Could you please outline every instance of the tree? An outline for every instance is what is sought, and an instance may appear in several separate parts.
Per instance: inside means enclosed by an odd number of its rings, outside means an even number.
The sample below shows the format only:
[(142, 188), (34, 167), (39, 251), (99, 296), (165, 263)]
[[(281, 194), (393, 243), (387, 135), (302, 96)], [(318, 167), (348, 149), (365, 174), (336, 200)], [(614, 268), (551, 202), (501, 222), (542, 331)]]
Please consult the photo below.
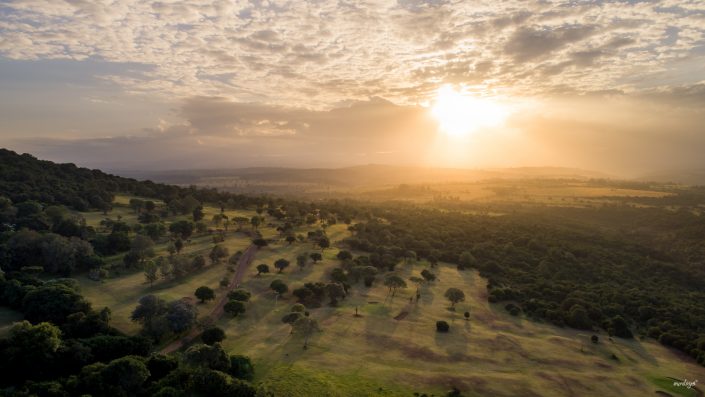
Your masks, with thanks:
[(314, 261), (314, 264), (321, 260), (322, 260), (322, 256), (320, 253), (316, 252), (310, 254), (310, 258)]
[(331, 274), (331, 278), (334, 282), (343, 283), (347, 282), (348, 278), (345, 272), (342, 268), (336, 268), (332, 270)]
[(293, 324), (293, 328), (295, 332), (299, 333), (304, 335), (304, 343), (303, 348), (304, 350), (308, 348), (308, 342), (310, 337), (313, 332), (319, 330), (318, 322), (310, 317), (307, 311), (304, 316), (300, 318)]
[(143, 359), (133, 356), (127, 356), (111, 361), (101, 372), (102, 377), (106, 384), (118, 387), (127, 395), (136, 395), (141, 388), (142, 384), (149, 378), (150, 374), (143, 360)]
[(201, 335), (201, 339), (205, 344), (210, 345), (223, 341), (226, 337), (224, 330), (218, 327), (212, 327), (203, 331)]
[(262, 221), (262, 218), (259, 216), (254, 216), (250, 219), (250, 223), (255, 231), (256, 230), (257, 230), (260, 225)]
[(283, 281), (276, 279), (278, 280), (273, 280), (270, 284), (270, 289), (277, 293), (277, 296), (281, 296), (287, 292), (288, 291), (288, 287)]
[(195, 324), (197, 316), (197, 312), (196, 308), (185, 300), (172, 301), (168, 306), (166, 316), (169, 328), (175, 333), (179, 333), (188, 330)]
[(279, 273), (282, 273), (283, 270), (289, 266), (290, 262), (287, 260), (283, 258), (279, 258), (281, 259), (276, 260), (274, 264), (274, 267), (277, 268)]
[(243, 302), (247, 302), (249, 301), (251, 297), (251, 293), (243, 289), (236, 289), (228, 293), (227, 297), (231, 300), (235, 300)]
[(11, 356), (4, 358), (16, 362), (20, 361), (23, 368), (25, 365), (29, 368), (34, 365), (40, 364), (52, 358), (59, 348), (61, 344), (61, 332), (59, 328), (49, 322), (44, 322), (34, 325), (25, 320), (14, 324), (10, 330), (10, 334), (8, 344), (12, 348), (5, 351)]
[(189, 348), (184, 352), (183, 359), (186, 365), (197, 368), (205, 368), (224, 372), (230, 369), (230, 360), (220, 344), (216, 342), (213, 345), (197, 344)]
[(170, 232), (175, 235), (183, 239), (188, 239), (192, 235), (194, 228), (194, 224), (187, 220), (181, 220), (171, 224), (169, 227)]
[(599, 341), (599, 337), (596, 335), (592, 335), (591, 338), (591, 342), (595, 344), (597, 344)]
[(246, 310), (245, 305), (243, 302), (235, 300), (229, 300), (224, 306), (224, 311), (234, 317), (238, 316), (240, 314), (245, 313)]
[(340, 250), (336, 256), (339, 260), (343, 261), (352, 259), (353, 256), (352, 255), (349, 251), (345, 250)]
[(258, 276), (263, 273), (269, 273), (269, 266), (266, 264), (261, 264), (256, 267), (258, 273), (257, 274)]
[(56, 325), (62, 325), (70, 314), (79, 312), (88, 313), (91, 309), (90, 303), (85, 300), (76, 290), (64, 284), (55, 283), (47, 284), (31, 290), (27, 292), (22, 302), (22, 310), (25, 319), (33, 323), (37, 323), (45, 321), (50, 322)]
[(326, 285), (326, 289), (330, 298), (330, 306), (337, 306), (338, 302), (338, 299), (342, 299), (345, 298), (346, 294), (345, 290), (342, 284), (336, 282), (330, 283)]
[(209, 255), (210, 258), (214, 264), (216, 264), (220, 262), (220, 260), (228, 256), (229, 252), (227, 248), (223, 246), (219, 245), (215, 245), (212, 249)]
[[(292, 311), (282, 317), (281, 321), (286, 324), (293, 325), (299, 319), (304, 316), (303, 312), (294, 312)], [(293, 333), (293, 328), (292, 331)]]
[(204, 257), (202, 255), (198, 255), (193, 258), (193, 259), (191, 263), (194, 269), (200, 269), (202, 268), (206, 265), (206, 261)]
[(308, 257), (307, 253), (304, 252), (304, 253), (299, 254), (296, 259), (297, 264), (300, 268), (302, 271), (304, 267), (305, 267), (307, 263)]
[(588, 329), (592, 328), (592, 322), (589, 317), (588, 313), (584, 307), (579, 304), (574, 304), (570, 309), (568, 315), (566, 319), (566, 323), (570, 326), (574, 328), (581, 329)]
[(330, 247), (330, 241), (326, 236), (322, 237), (318, 240), (318, 244), (321, 249), (321, 251), (325, 250), (325, 249)]
[(127, 395), (136, 395), (142, 385), (149, 377), (149, 371), (143, 360), (137, 357), (131, 356), (127, 356), (116, 359), (110, 362), (101, 372), (104, 381), (109, 385), (118, 387)]
[(215, 299), (215, 292), (210, 288), (206, 286), (201, 286), (197, 288), (195, 292), (195, 296), (199, 299), (200, 299), (201, 303), (205, 303), (205, 301), (207, 301)]
[(166, 228), (163, 223), (159, 222), (160, 223), (149, 223), (144, 225), (141, 232), (151, 238), (152, 240), (157, 241), (166, 233)]
[(179, 254), (182, 250), (184, 246), (184, 243), (182, 239), (181, 238), (177, 238), (174, 243), (174, 246), (176, 250), (176, 253)]
[(477, 261), (474, 255), (469, 251), (465, 251), (460, 254), (458, 261), (458, 267), (461, 271), (462, 270), (469, 267), (474, 267), (477, 265)]
[(139, 199), (133, 198), (129, 200), (129, 205), (132, 210), (136, 213), (140, 212), (144, 205), (144, 201)]
[(289, 246), (290, 245), (294, 242), (296, 241), (296, 237), (293, 235), (289, 235), (285, 238)]
[(253, 240), (253, 244), (259, 248), (262, 248), (267, 246), (268, 244), (267, 240), (266, 240), (262, 238), (257, 238)]
[(192, 213), (193, 219), (194, 222), (198, 222), (202, 220), (204, 217), (203, 207), (198, 207), (194, 209)]
[(234, 378), (248, 381), (252, 381), (254, 377), (254, 367), (249, 357), (242, 355), (230, 355), (230, 368), (229, 372)]
[(213, 215), (212, 219), (212, 223), (217, 227), (219, 227), (224, 219), (222, 214), (218, 213), (220, 214), (217, 214)]
[(465, 300), (465, 297), (464, 292), (457, 288), (450, 288), (445, 292), (444, 297), (446, 297), (451, 303), (451, 308), (454, 309), (456, 303), (460, 302)]
[(396, 292), (399, 288), (406, 288), (407, 284), (402, 278), (396, 275), (389, 275), (385, 280), (383, 284), (389, 288), (389, 292), (392, 294), (392, 298), (395, 296)]
[(413, 276), (409, 277), (409, 280), (416, 285), (416, 289), (418, 293), (419, 289), (419, 288), (421, 284), (425, 281), (424, 279), (416, 276)]
[(449, 331), (449, 324), (445, 321), (437, 321), (436, 324), (436, 328), (437, 332), (441, 332), (445, 333)]
[(431, 282), (435, 280), (436, 278), (435, 274), (426, 269), (424, 269), (423, 271), (422, 269), (421, 275), (427, 282)]
[(630, 331), (627, 323), (623, 317), (619, 315), (617, 315), (610, 320), (610, 330), (612, 334), (618, 337), (630, 339), (634, 337), (631, 331)]
[(133, 311), (131, 315), (131, 320), (139, 323), (146, 324), (155, 318), (165, 313), (167, 309), (166, 302), (154, 295), (146, 295), (140, 298), (138, 305)]
[(241, 231), (244, 226), (250, 222), (250, 219), (241, 216), (237, 216), (233, 218), (233, 220), (237, 226), (237, 231)]
[(154, 243), (150, 237), (142, 235), (137, 235), (132, 242), (130, 252), (137, 260), (137, 263), (141, 264), (148, 258), (153, 257), (155, 253), (153, 249)]
[(150, 283), (150, 287), (152, 287), (154, 282), (158, 279), (158, 268), (157, 264), (153, 261), (149, 260), (144, 263), (144, 273), (146, 281)]

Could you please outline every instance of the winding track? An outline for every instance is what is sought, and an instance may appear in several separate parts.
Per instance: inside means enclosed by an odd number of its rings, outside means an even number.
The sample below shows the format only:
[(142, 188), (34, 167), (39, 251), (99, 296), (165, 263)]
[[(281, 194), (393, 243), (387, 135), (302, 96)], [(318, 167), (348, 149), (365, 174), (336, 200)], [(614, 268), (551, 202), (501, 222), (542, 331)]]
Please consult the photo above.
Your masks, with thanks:
[[(208, 316), (213, 322), (217, 321), (224, 313), (224, 305), (228, 302), (227, 293), (236, 288), (241, 282), (247, 269), (252, 262), (257, 251), (257, 246), (251, 244), (244, 252), (237, 264), (237, 268), (226, 289), (222, 291), (219, 299)], [(173, 352), (188, 344), (199, 336), (201, 332), (200, 328), (195, 327), (187, 334), (181, 338), (174, 341), (165, 346), (160, 352), (162, 354), (168, 354)]]

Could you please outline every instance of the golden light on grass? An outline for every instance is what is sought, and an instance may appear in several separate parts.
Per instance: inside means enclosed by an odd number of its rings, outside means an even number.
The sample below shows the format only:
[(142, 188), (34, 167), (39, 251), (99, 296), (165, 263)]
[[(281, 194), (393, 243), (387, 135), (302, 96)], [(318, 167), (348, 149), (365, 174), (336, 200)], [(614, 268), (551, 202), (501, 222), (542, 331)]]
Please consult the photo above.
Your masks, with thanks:
[(438, 89), (431, 111), (434, 117), (438, 120), (441, 131), (453, 137), (465, 137), (482, 128), (501, 126), (508, 114), (507, 109), (497, 102), (490, 99), (470, 96), (457, 91), (449, 85), (444, 85)]

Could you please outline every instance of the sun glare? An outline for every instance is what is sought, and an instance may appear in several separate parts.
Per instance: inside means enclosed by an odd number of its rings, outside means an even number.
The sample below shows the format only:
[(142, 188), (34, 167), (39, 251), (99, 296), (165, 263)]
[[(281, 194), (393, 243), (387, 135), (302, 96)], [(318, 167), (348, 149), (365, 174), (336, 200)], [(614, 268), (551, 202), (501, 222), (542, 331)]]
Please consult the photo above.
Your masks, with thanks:
[(481, 128), (500, 126), (505, 120), (507, 113), (506, 109), (499, 104), (489, 99), (479, 98), (465, 95), (457, 91), (450, 86), (443, 86), (438, 89), (435, 102), (432, 108), (432, 113), (439, 123), (440, 129), (447, 134), (452, 136), (459, 137), (467, 136)]

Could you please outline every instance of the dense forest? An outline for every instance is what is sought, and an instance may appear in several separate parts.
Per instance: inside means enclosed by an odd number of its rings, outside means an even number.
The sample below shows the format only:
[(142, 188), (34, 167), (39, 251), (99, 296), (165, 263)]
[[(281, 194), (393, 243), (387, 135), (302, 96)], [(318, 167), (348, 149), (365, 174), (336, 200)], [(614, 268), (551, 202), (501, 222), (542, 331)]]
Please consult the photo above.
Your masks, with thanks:
[[(338, 255), (342, 265), (330, 275), (336, 290), (323, 283), (307, 283), (291, 293), (308, 307), (319, 307), (325, 294), (335, 303), (353, 283), (361, 281), (369, 287), (378, 275), (423, 259), (431, 266), (420, 274), (429, 281), (438, 262), (452, 263), (462, 270), (477, 269), (487, 280), (488, 301), (500, 304), (511, 314), (566, 327), (605, 332), (620, 338), (652, 338), (684, 352), (705, 366), (705, 267), (705, 223), (697, 208), (703, 201), (702, 189), (695, 188), (674, 196), (646, 200), (643, 207), (622, 203), (591, 208), (501, 205), (470, 212), (460, 202), (446, 208), (397, 203), (374, 204), (335, 200), (307, 203), (264, 197), (252, 197), (219, 192), (212, 189), (185, 188), (118, 177), (68, 164), (58, 164), (0, 149), (0, 304), (22, 313), (25, 320), (12, 328), (7, 339), (0, 339), (0, 394), (23, 396), (58, 396), (79, 395), (110, 396), (255, 395), (252, 365), (246, 357), (226, 354), (215, 338), (211, 344), (193, 346), (179, 356), (165, 356), (152, 353), (164, 334), (180, 332), (192, 325), (195, 315), (186, 303), (145, 297), (132, 315), (145, 328), (139, 336), (126, 336), (110, 325), (111, 313), (108, 308), (94, 308), (81, 294), (71, 274), (84, 273), (99, 277), (108, 257), (120, 254), (122, 266), (138, 268), (154, 240), (172, 239), (174, 250), (193, 233), (204, 230), (201, 207), (206, 203), (223, 208), (250, 208), (276, 219), (283, 236), (295, 225), (319, 223), (323, 225), (347, 224), (352, 235)], [(87, 225), (79, 213), (90, 209), (108, 212), (117, 193), (139, 196), (128, 204), (140, 214), (136, 226), (116, 220), (104, 223), (102, 233)], [(307, 236), (324, 250), (330, 243), (321, 231)], [(203, 266), (196, 261), (182, 264), (175, 260), (174, 270)], [(160, 220), (174, 214), (187, 218), (166, 225)], [(290, 264), (285, 260), (274, 264), (279, 271)], [(499, 210), (503, 216), (476, 215)], [(228, 256), (215, 250), (213, 260)], [(254, 244), (268, 244), (255, 234)]]
[[(347, 240), (352, 248), (370, 252), (369, 261), (376, 266), (398, 266), (398, 260), (406, 255), (426, 259), (433, 263), (439, 261), (455, 263), (459, 269), (477, 268), (488, 281), (489, 302), (505, 302), (506, 310), (515, 315), (522, 313), (534, 319), (585, 330), (602, 329), (617, 337), (632, 338), (635, 332), (642, 337), (651, 337), (690, 355), (700, 363), (705, 364), (705, 302), (702, 233), (705, 224), (700, 216), (684, 211), (674, 213), (661, 209), (638, 210), (622, 206), (589, 209), (529, 208), (500, 217), (470, 215), (433, 209), (407, 208), (377, 210), (378, 218), (353, 226), (355, 236)], [(636, 231), (626, 235), (606, 227), (621, 224), (625, 229), (649, 223), (656, 232)]]

